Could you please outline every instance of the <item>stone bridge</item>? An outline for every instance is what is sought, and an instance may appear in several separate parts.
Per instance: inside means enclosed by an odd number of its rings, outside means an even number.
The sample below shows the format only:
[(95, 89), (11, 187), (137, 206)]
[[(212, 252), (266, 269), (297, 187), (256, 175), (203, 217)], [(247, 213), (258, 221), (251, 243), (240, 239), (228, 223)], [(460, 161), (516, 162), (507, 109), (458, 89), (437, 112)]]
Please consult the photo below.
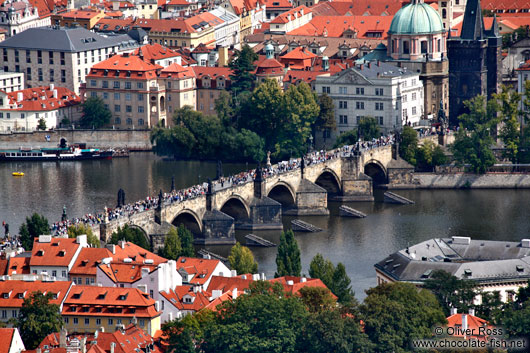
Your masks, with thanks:
[(99, 234), (102, 239), (107, 239), (118, 227), (126, 224), (142, 229), (156, 248), (162, 246), (164, 236), (171, 225), (177, 226), (183, 224), (193, 232), (197, 244), (235, 244), (234, 229), (282, 229), (281, 215), (328, 215), (327, 203), (328, 199), (349, 201), (373, 201), (373, 184), (404, 183), (412, 175), (413, 167), (403, 161), (395, 158), (395, 146), (388, 145), (352, 153), (335, 150), (327, 153), (333, 158), (266, 177), (258, 170), (254, 179), (241, 184), (222, 188), (217, 188), (195, 198), (177, 202), (165, 202), (157, 208), (105, 222), (100, 225)]

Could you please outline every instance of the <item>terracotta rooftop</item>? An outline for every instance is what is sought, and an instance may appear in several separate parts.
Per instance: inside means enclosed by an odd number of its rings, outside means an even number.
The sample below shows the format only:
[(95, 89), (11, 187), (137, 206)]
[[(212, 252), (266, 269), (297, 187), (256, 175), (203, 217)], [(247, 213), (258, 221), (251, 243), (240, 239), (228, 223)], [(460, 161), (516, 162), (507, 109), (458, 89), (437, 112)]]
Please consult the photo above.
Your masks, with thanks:
[(312, 10), (303, 5), (298, 7), (297, 7), (285, 12), (284, 12), (273, 19), (270, 23), (273, 24), (284, 24), (289, 22), (289, 16), (291, 17), (291, 21), (302, 16), (312, 12)]
[(375, 36), (380, 35), (380, 39), (386, 38), (393, 16), (318, 16), (313, 18), (310, 22), (288, 33), (290, 35), (303, 35), (327, 37), (343, 37), (345, 31), (350, 30), (353, 38), (356, 31), (356, 38), (379, 38)]
[(0, 328), (0, 353), (12, 353), (11, 346), (14, 334), (16, 329), (14, 328)]
[[(80, 104), (80, 97), (66, 87), (56, 87), (52, 90), (49, 86), (40, 86), (7, 93), (7, 97), (9, 101), (10, 106), (7, 110), (36, 111), (49, 111), (74, 105)], [(22, 101), (18, 101), (18, 93), (22, 93)], [(54, 98), (54, 90), (57, 90), (57, 98)]]
[(25, 257), (11, 257), (9, 258), (9, 262), (6, 275), (19, 274), (29, 274), (31, 273), (30, 268), (30, 263), (31, 257), (27, 257), (23, 256)]
[(68, 281), (45, 282), (41, 281), (32, 281), (10, 280), (8, 281), (0, 281), (0, 307), (9, 308), (18, 308), (22, 307), (24, 299), (29, 297), (34, 292), (39, 291), (43, 293), (47, 293), (49, 292), (54, 293), (55, 297), (49, 303), (60, 305), (72, 286), (72, 282)]
[(75, 262), (69, 272), (70, 275), (86, 275), (95, 276), (97, 271), (97, 266), (103, 258), (111, 257), (112, 253), (108, 249), (104, 248), (87, 248), (82, 249)]
[(151, 44), (145, 45), (139, 48), (134, 50), (130, 55), (136, 55), (142, 57), (144, 61), (152, 62), (152, 60), (160, 60), (164, 59), (178, 57), (182, 55), (172, 50), (157, 43)]
[(30, 266), (49, 266), (66, 267), (70, 265), (74, 259), (74, 256), (81, 245), (77, 241), (75, 238), (51, 238), (50, 242), (40, 241), (38, 236), (34, 241), (30, 262)]

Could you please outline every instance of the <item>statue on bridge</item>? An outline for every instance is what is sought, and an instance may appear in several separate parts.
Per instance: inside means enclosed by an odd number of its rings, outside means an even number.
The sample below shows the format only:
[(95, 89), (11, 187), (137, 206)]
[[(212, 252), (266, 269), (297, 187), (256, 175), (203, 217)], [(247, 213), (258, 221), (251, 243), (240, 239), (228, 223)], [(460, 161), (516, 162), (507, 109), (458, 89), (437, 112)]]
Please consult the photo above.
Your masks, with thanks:
[(212, 181), (209, 177), (208, 179), (207, 185), (207, 194), (212, 194), (213, 190), (213, 186)]
[(301, 172), (301, 178), (304, 179), (304, 174), (305, 164), (305, 160), (303, 155), (301, 158), (301, 164), (300, 168)]
[(175, 190), (175, 178), (173, 174), (171, 181), (171, 192), (174, 192)]
[(438, 115), (437, 117), (440, 124), (440, 128), (441, 130), (440, 134), (443, 135), (444, 135), (446, 130), (448, 126), (448, 118), (445, 112), (443, 107), (443, 103), (442, 99), (440, 99)]
[(263, 175), (261, 165), (262, 164), (258, 162), (258, 166), (257, 166), (255, 175), (254, 180), (254, 181), (261, 182), (263, 181)]
[(63, 209), (61, 220), (62, 222), (66, 222), (67, 220), (66, 206), (64, 204)]
[(117, 208), (121, 207), (125, 205), (125, 193), (123, 189), (121, 187), (118, 191), (117, 202)]
[(162, 207), (163, 199), (163, 194), (161, 189), (160, 189), (158, 197), (158, 203), (157, 208), (159, 211)]
[(223, 177), (222, 163), (221, 160), (218, 160), (217, 164), (216, 179), (217, 180), (218, 180)]

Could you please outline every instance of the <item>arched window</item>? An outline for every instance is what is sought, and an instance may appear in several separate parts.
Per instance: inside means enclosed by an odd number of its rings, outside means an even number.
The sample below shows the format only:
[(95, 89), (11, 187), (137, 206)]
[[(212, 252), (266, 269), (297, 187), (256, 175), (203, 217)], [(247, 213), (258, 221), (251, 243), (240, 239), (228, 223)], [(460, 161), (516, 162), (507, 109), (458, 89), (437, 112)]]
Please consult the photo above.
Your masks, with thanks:
[(114, 123), (119, 125), (120, 123), (121, 125), (121, 118), (117, 117), (114, 119)]

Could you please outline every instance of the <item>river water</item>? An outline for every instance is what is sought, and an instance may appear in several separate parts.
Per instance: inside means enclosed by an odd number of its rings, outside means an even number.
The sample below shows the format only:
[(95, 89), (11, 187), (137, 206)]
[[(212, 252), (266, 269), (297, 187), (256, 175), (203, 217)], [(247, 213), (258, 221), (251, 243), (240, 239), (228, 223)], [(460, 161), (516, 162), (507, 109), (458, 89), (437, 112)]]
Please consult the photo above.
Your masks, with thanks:
[[(517, 241), (530, 236), (530, 190), (412, 190), (397, 192), (415, 201), (415, 205), (394, 205), (377, 202), (347, 203), (351, 206), (367, 214), (367, 218), (359, 219), (338, 217), (340, 203), (330, 202), (329, 207), (332, 214), (328, 217), (302, 217), (302, 219), (323, 229), (320, 233), (295, 233), (301, 252), (303, 273), (307, 274), (309, 263), (315, 254), (320, 253), (335, 263), (340, 262), (344, 263), (358, 298), (363, 298), (365, 289), (376, 285), (374, 264), (392, 252), (433, 237), (445, 237), (460, 235), (480, 239)], [(165, 161), (149, 153), (134, 153), (128, 158), (96, 161), (28, 163), (16, 162), (0, 164), (0, 177), (3, 181), (0, 185), (0, 221), (9, 222), (11, 233), (16, 233), (26, 216), (36, 212), (45, 215), (51, 223), (60, 219), (65, 204), (69, 218), (100, 211), (106, 206), (115, 207), (118, 188), (124, 188), (126, 195), (126, 203), (158, 194), (159, 189), (169, 191), (173, 174), (177, 188), (183, 188), (216, 177), (216, 163), (192, 161)], [(274, 275), (276, 248), (251, 248), (262, 272), (269, 278)], [(249, 168), (244, 164), (223, 164), (224, 175), (232, 174)], [(278, 244), (280, 231), (263, 231), (254, 233)], [(231, 246), (210, 246), (207, 250), (226, 256)], [(236, 238), (244, 244), (245, 231), (236, 231)], [(12, 177), (12, 171), (24, 171), (25, 177)], [(283, 217), (284, 226), (288, 228), (293, 217)]]

